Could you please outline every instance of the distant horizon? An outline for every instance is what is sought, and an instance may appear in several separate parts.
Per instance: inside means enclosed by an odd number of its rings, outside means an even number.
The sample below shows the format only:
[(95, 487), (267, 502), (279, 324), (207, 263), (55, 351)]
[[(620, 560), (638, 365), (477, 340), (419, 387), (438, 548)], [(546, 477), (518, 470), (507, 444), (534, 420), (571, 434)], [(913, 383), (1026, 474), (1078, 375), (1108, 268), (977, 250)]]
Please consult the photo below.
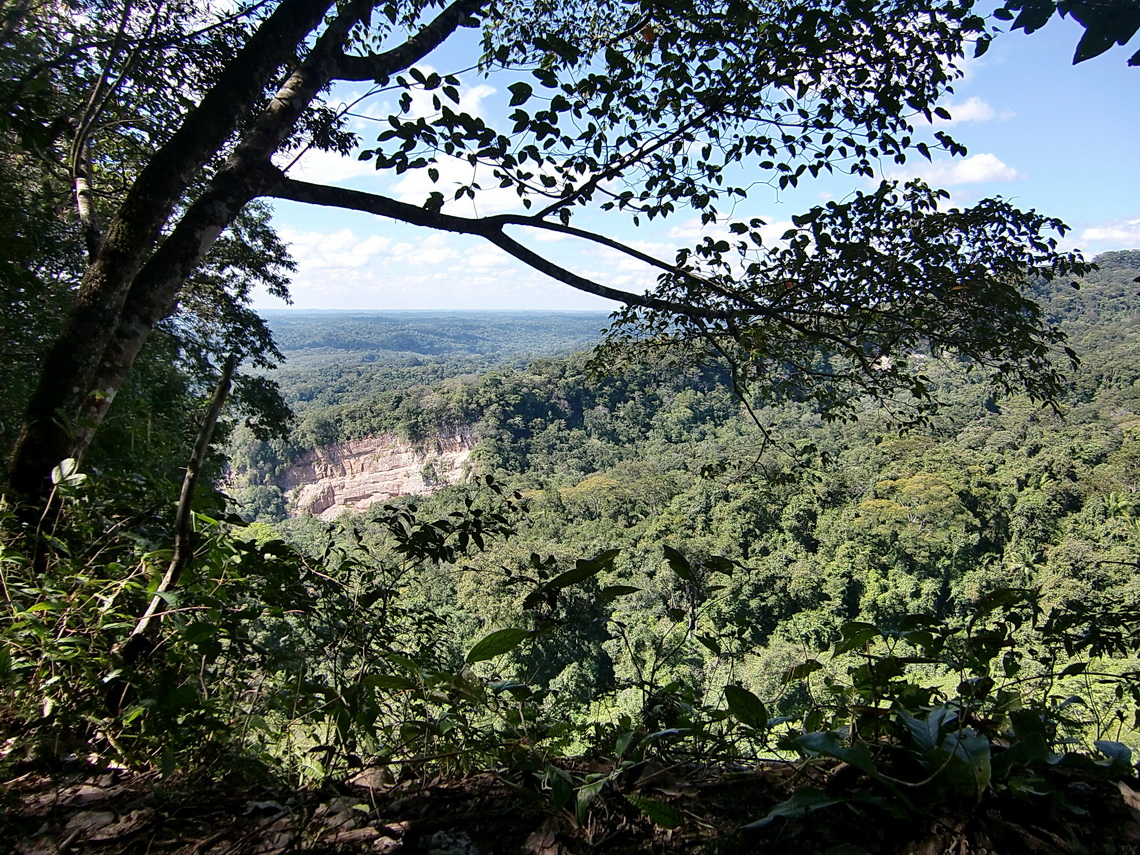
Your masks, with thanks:
[(391, 309), (377, 308), (305, 307), (290, 307), (263, 308), (255, 310), (263, 315), (282, 314), (332, 314), (336, 313), (355, 314), (424, 314), (429, 313), (455, 315), (493, 315), (497, 314), (532, 315), (565, 314), (610, 316), (614, 310), (594, 309), (556, 308), (526, 308), (522, 309), (484, 308), (479, 309), (471, 308), (450, 309), (440, 308), (395, 308)]

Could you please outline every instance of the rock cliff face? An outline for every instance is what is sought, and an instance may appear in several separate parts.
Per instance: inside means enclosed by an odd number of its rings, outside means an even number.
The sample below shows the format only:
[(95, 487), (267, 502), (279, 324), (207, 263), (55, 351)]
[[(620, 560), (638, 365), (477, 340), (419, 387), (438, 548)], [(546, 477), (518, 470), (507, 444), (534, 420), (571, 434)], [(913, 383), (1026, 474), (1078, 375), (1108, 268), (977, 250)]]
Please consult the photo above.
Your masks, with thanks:
[(400, 495), (430, 493), (443, 486), (458, 483), (466, 474), (466, 463), (474, 444), (473, 428), (463, 427), (442, 434), (418, 447), (391, 435), (381, 435), (320, 448), (307, 453), (278, 477), (277, 483), (286, 499), (290, 515), (308, 512), (327, 520), (335, 518), (345, 511), (357, 511)]

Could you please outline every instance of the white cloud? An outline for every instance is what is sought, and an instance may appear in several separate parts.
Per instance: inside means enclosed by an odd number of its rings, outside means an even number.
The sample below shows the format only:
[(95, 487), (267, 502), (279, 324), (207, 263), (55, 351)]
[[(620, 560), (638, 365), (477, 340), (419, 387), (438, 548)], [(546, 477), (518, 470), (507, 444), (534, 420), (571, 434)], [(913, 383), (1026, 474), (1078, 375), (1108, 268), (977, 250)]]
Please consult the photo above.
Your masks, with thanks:
[[(401, 201), (420, 206), (434, 190), (444, 195), (444, 211), (459, 216), (485, 216), (507, 212), (524, 212), (522, 202), (513, 188), (500, 188), (498, 179), (494, 178), (491, 169), (484, 165), (473, 166), (464, 159), (441, 156), (436, 163), (439, 174), (437, 181), (432, 182), (426, 168), (408, 172), (391, 186), (390, 192)], [(477, 182), (483, 189), (475, 191), (474, 199), (464, 196), (458, 200), (453, 198), (458, 187)]]
[[(429, 119), (439, 114), (434, 104), (434, 99), (438, 98), (442, 104), (446, 104), (454, 111), (467, 113), (473, 116), (483, 116), (483, 101), (497, 91), (494, 87), (482, 83), (471, 86), (458, 86), (459, 102), (458, 106), (444, 95), (440, 89), (428, 91), (418, 88), (410, 90), (411, 100), (411, 111), (403, 117), (414, 121), (423, 118)], [(437, 71), (434, 67), (428, 65), (416, 66), (426, 77)]]
[(1079, 240), (1083, 242), (1103, 244), (1111, 244), (1111, 247), (1102, 247), (1102, 249), (1115, 248), (1119, 249), (1140, 247), (1140, 218), (1124, 219), (1105, 222), (1086, 228), (1081, 232)]
[(571, 239), (571, 236), (558, 232), (535, 228), (527, 229), (524, 233), (528, 240), (532, 239), (538, 242), (549, 243), (557, 243), (566, 241)]
[[(397, 240), (374, 234), (360, 235), (348, 227), (332, 232), (283, 228), (279, 231), (299, 265), (290, 289), (297, 308), (424, 309), (608, 309), (614, 304), (575, 291), (521, 264), (498, 249), (475, 238), (397, 227)], [(254, 298), (257, 308), (280, 308), (280, 302), (261, 292)]]
[(286, 227), (279, 230), (281, 238), (290, 245), (290, 250), (299, 267), (307, 271), (317, 271), (328, 272), (346, 269), (355, 269), (367, 265), (389, 249), (391, 241), (378, 235), (371, 235), (362, 240), (347, 228), (333, 233), (301, 232)]
[(354, 153), (346, 156), (333, 152), (327, 152), (310, 149), (305, 152), (290, 166), (290, 162), (294, 156), (274, 158), (276, 164), (287, 171), (290, 177), (303, 181), (334, 185), (357, 178), (376, 175), (376, 170), (372, 161), (360, 161)]
[(935, 124), (952, 124), (966, 122), (983, 122), (992, 120), (996, 114), (992, 106), (987, 102), (975, 96), (960, 104), (944, 104), (944, 108), (950, 113), (952, 119), (948, 120), (935, 118)]
[[(668, 236), (684, 242), (686, 246), (692, 246), (708, 237), (718, 240), (723, 239), (734, 245), (741, 240), (741, 236), (732, 234), (725, 224), (702, 224), (697, 216), (676, 224), (668, 231)], [(793, 226), (790, 220), (778, 220), (761, 217), (765, 224), (759, 230), (766, 245), (771, 246), (777, 244), (784, 233)]]
[(971, 156), (961, 160), (937, 160), (931, 163), (915, 163), (908, 169), (892, 171), (887, 177), (903, 180), (913, 178), (920, 178), (932, 185), (941, 187), (988, 182), (1009, 182), (1023, 177), (1016, 169), (1003, 163), (995, 154), (984, 153)]
[(959, 104), (949, 103), (941, 105), (951, 114), (951, 119), (947, 120), (936, 117), (933, 121), (933, 125), (940, 126), (955, 125), (972, 122), (987, 122), (996, 119), (1003, 121), (1010, 119), (1016, 114), (1011, 110), (1005, 110), (999, 113), (986, 101), (976, 96), (974, 96)]
[(394, 245), (384, 260), (385, 266), (391, 269), (400, 269), (410, 266), (446, 266), (457, 258), (455, 251), (451, 248), (448, 236), (438, 232), (425, 232), (423, 239), (415, 242), (402, 242)]

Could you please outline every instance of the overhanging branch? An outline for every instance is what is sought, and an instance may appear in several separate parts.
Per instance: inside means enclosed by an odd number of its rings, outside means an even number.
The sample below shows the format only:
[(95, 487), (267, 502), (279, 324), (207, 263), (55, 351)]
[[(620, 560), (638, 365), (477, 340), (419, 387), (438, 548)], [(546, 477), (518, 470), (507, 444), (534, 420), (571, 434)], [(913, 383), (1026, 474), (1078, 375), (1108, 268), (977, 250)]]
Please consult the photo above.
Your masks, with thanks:
[(386, 78), (393, 73), (407, 68), (429, 54), (458, 29), (465, 19), (487, 4), (488, 0), (456, 0), (415, 35), (397, 47), (382, 53), (363, 56), (343, 54), (338, 58), (332, 74), (333, 79), (349, 81), (374, 81)]
[(574, 273), (527, 248), (505, 234), (504, 227), (510, 225), (539, 228), (568, 234), (624, 253), (661, 269), (705, 282), (690, 272), (666, 263), (605, 237), (586, 231), (527, 217), (503, 215), (480, 218), (460, 217), (430, 210), (376, 194), (289, 179), (282, 172), (281, 179), (262, 192), (264, 196), (311, 204), (360, 211), (435, 230), (479, 236), (502, 249), (513, 257), (536, 270), (576, 289), (606, 299), (686, 317), (718, 320), (739, 317), (743, 312), (706, 309), (696, 305), (661, 299), (609, 287)]

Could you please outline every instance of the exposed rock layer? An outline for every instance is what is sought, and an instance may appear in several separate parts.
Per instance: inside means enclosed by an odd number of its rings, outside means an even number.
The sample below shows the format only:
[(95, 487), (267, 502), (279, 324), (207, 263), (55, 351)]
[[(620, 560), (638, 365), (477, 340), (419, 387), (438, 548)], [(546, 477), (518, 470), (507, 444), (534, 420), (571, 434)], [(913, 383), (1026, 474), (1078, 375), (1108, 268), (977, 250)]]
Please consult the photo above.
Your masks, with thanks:
[(278, 477), (277, 484), (286, 496), (288, 511), (291, 515), (308, 512), (327, 520), (335, 518), (345, 511), (357, 511), (400, 495), (430, 493), (443, 486), (458, 483), (467, 473), (466, 463), (474, 444), (473, 427), (463, 426), (440, 434), (424, 443), (414, 445), (401, 438), (385, 434), (319, 448), (305, 454)]

